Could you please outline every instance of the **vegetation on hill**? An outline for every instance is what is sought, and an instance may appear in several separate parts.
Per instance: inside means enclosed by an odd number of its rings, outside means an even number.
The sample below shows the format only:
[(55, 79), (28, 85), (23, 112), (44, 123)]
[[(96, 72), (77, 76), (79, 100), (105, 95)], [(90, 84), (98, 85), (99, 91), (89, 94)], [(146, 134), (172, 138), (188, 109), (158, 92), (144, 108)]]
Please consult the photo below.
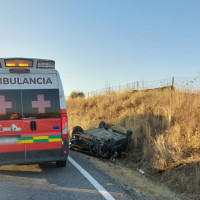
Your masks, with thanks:
[(86, 95), (82, 92), (78, 91), (79, 92), (74, 91), (70, 94), (70, 98), (74, 99), (80, 97), (80, 98), (84, 98), (85, 96)]
[(130, 128), (133, 132), (132, 139), (126, 158), (120, 159), (130, 167), (140, 167), (151, 177), (157, 177), (157, 180), (164, 183), (177, 192), (184, 194), (185, 199), (190, 198), (200, 197), (200, 109), (200, 94), (193, 94), (186, 91), (182, 92), (169, 89), (163, 90), (154, 90), (134, 92), (125, 91), (120, 93), (111, 92), (104, 95), (95, 96), (88, 99), (79, 98), (67, 100), (69, 123), (69, 128), (78, 125), (85, 129), (94, 127), (102, 120), (113, 125), (115, 129), (123, 131)]

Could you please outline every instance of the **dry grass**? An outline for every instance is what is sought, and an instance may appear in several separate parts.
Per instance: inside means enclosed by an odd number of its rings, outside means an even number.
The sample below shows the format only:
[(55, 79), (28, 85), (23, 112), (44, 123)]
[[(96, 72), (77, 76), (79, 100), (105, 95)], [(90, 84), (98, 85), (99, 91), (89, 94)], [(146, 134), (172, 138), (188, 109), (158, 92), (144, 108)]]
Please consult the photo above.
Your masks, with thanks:
[(146, 199), (150, 199), (155, 200), (155, 199), (170, 200), (178, 200), (179, 198), (176, 194), (168, 189), (165, 185), (160, 183), (161, 182), (155, 182), (150, 180), (136, 170), (134, 170), (128, 167), (119, 159), (114, 163), (110, 162), (111, 161), (106, 161), (102, 159), (94, 158), (91, 159), (90, 157), (86, 156), (93, 164), (99, 167), (100, 166), (106, 171), (114, 178), (120, 181), (125, 190), (136, 193), (138, 197), (146, 197)]
[(199, 191), (200, 185), (200, 98), (200, 94), (193, 94), (186, 92), (180, 92), (167, 89), (162, 91), (158, 90), (135, 92), (132, 93), (127, 91), (120, 93), (108, 93), (101, 96), (97, 96), (87, 99), (68, 99), (67, 101), (69, 120), (69, 127), (71, 128), (76, 125), (82, 126), (84, 130), (93, 127), (94, 127), (102, 120), (114, 125), (117, 129), (122, 130), (131, 129), (133, 132), (132, 140), (127, 157), (129, 161), (130, 168), (133, 163), (142, 168), (150, 174), (160, 174), (160, 180), (167, 184), (177, 191), (180, 193), (194, 194), (200, 197)]

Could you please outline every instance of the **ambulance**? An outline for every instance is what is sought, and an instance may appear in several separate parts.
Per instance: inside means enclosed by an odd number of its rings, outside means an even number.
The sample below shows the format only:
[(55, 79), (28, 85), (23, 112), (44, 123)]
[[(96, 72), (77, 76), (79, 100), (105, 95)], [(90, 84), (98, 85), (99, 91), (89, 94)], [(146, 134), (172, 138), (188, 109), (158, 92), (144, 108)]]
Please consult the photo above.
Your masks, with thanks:
[(11, 164), (15, 164), (49, 162), (55, 161), (58, 167), (64, 167), (67, 161), (69, 148), (68, 135), (68, 126), (66, 108), (64, 92), (59, 74), (57, 70), (55, 70), (55, 61), (51, 60), (27, 58), (0, 58), (0, 165)]

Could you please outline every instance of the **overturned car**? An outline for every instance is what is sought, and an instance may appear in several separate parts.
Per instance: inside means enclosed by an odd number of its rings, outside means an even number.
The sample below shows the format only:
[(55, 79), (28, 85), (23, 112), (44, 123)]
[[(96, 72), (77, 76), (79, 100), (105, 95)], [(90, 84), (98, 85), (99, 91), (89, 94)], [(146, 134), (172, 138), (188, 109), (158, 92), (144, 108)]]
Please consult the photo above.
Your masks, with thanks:
[(72, 136), (71, 140), (70, 149), (82, 152), (93, 155), (99, 157), (105, 158), (109, 158), (113, 159), (117, 157), (122, 151), (124, 151), (131, 140), (132, 132), (131, 130), (127, 130), (125, 134), (116, 130), (110, 129), (108, 124), (107, 124), (103, 121), (102, 120), (99, 124), (98, 128), (87, 130), (84, 131), (80, 126), (75, 126), (72, 130)]

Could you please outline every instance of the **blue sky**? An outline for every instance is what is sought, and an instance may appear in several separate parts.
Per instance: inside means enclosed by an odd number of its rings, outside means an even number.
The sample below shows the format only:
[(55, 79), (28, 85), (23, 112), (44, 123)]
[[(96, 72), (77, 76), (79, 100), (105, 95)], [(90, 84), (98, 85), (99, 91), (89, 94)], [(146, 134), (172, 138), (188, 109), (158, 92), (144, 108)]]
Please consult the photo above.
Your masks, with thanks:
[(68, 96), (73, 90), (87, 92), (103, 88), (106, 86), (113, 86), (124, 85), (136, 81), (148, 81), (157, 80), (174, 76), (177, 77), (191, 77), (199, 75), (200, 58), (199, 54), (200, 44), (200, 28), (199, 24), (200, 18), (200, 0), (194, 0), (116, 0), (5, 0), (0, 0), (1, 5), (0, 18), (0, 57), (27, 57), (53, 59), (56, 61), (56, 66), (61, 75), (65, 92)]

